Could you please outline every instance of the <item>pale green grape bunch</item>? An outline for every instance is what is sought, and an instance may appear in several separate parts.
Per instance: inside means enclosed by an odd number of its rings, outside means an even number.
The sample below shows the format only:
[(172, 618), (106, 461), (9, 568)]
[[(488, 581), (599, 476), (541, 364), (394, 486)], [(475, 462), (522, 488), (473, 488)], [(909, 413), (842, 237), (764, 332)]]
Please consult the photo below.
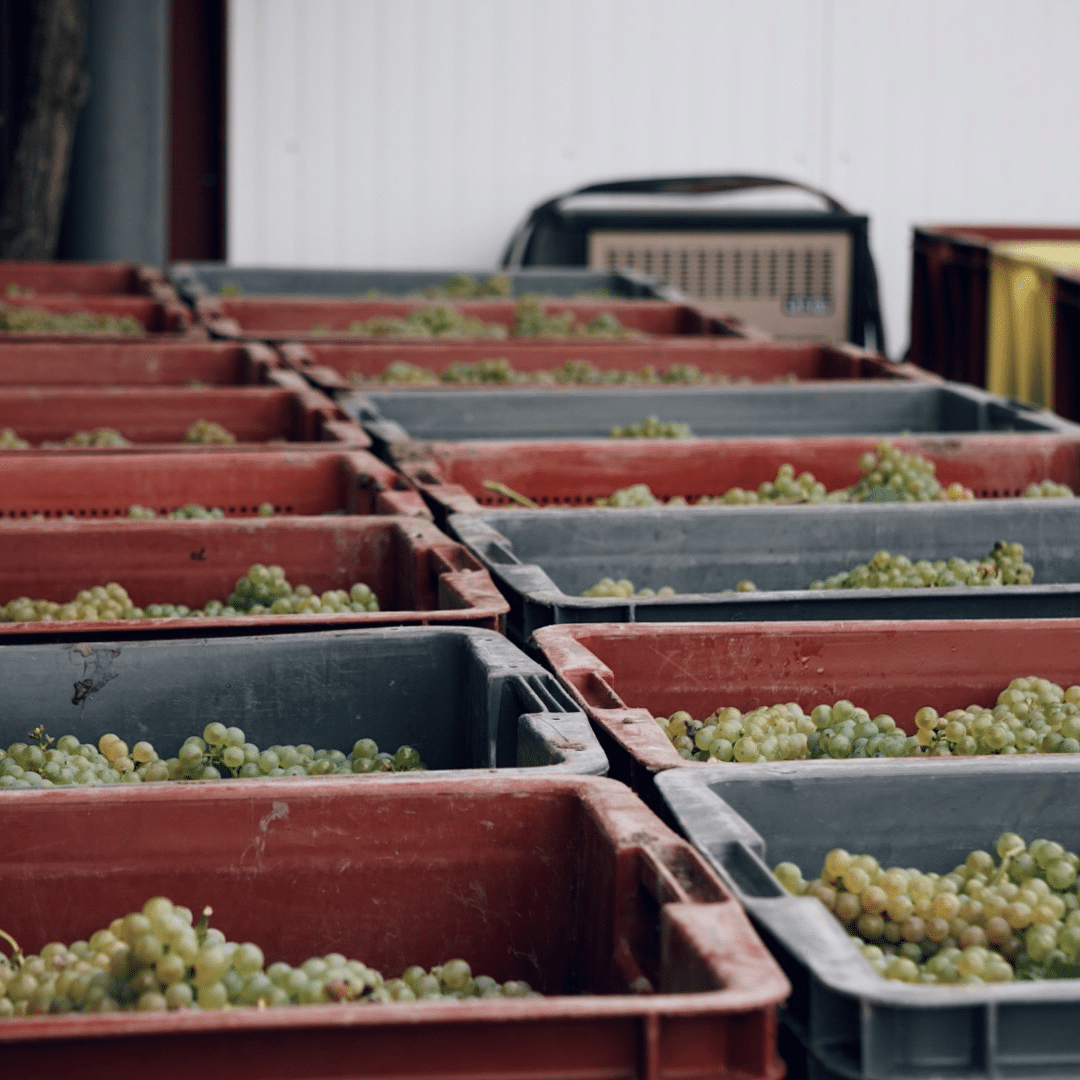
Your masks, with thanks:
[(847, 930), (864, 959), (884, 978), (921, 984), (980, 985), (989, 983), (1080, 977), (1080, 900), (1076, 891), (1080, 857), (1056, 841), (1040, 838), (1027, 843), (1015, 833), (1004, 833), (997, 841), (993, 852), (976, 849), (948, 873), (924, 872), (916, 868), (884, 867), (871, 855), (854, 855), (839, 847), (827, 852), (819, 877), (807, 883), (796, 863), (781, 863), (773, 871), (782, 885), (792, 895), (816, 897)]
[[(605, 578), (581, 593), (582, 596), (601, 597), (618, 597), (623, 598), (661, 596), (674, 595), (676, 591), (672, 586), (664, 586), (657, 589), (648, 588), (636, 589), (632, 581), (628, 579), (619, 579)], [(751, 592), (756, 591), (756, 587), (752, 581), (743, 580), (736, 585), (734, 590), (722, 590), (726, 592)]]
[(253, 564), (247, 573), (237, 580), (235, 589), (219, 611), (219, 601), (210, 601), (203, 611), (207, 615), (224, 614), (229, 607), (240, 613), (257, 614), (322, 614), (376, 612), (380, 610), (378, 600), (369, 586), (361, 582), (354, 583), (349, 589), (328, 590), (316, 595), (308, 585), (292, 586), (286, 578), (282, 567), (274, 565)]
[(118, 316), (107, 313), (97, 314), (85, 311), (72, 314), (65, 314), (36, 308), (10, 305), (0, 302), (0, 331), (27, 333), (71, 334), (98, 333), (141, 335), (145, 333), (144, 327), (131, 316)]
[(237, 580), (235, 590), (226, 601), (211, 599), (200, 608), (193, 609), (184, 604), (150, 603), (143, 608), (135, 605), (124, 587), (115, 582), (80, 591), (73, 600), (64, 603), (22, 596), (0, 607), (0, 622), (60, 622), (126, 619), (158, 619), (182, 617), (227, 617), (243, 615), (261, 615), (375, 613), (380, 610), (378, 598), (370, 587), (362, 582), (353, 583), (349, 589), (333, 589), (317, 594), (307, 585), (291, 586), (281, 566), (252, 564), (246, 574)]
[(214, 421), (199, 419), (192, 423), (185, 433), (183, 442), (191, 444), (216, 445), (225, 445), (235, 443), (237, 438), (222, 425)]
[(1014, 542), (998, 541), (987, 555), (980, 560), (971, 560), (955, 557), (945, 560), (913, 560), (904, 555), (894, 555), (884, 550), (876, 553), (869, 562), (810, 584), (809, 589), (916, 588), (970, 586), (975, 587), (1032, 584), (1035, 570), (1024, 559), (1023, 545)]
[(125, 437), (115, 428), (104, 426), (88, 430), (76, 432), (61, 442), (49, 441), (42, 441), (42, 447), (47, 449), (68, 448), (123, 448), (133, 446), (132, 442)]
[[(224, 510), (219, 507), (210, 508), (197, 503), (188, 503), (177, 509), (161, 515), (162, 519), (183, 520), (222, 520), (226, 516)], [(150, 520), (159, 517), (154, 509), (134, 503), (128, 510), (128, 518), (132, 520)], [(274, 516), (276, 510), (271, 502), (262, 502), (258, 508), (258, 516), (263, 517)]]
[(688, 438), (693, 436), (689, 426), (686, 422), (660, 421), (656, 416), (649, 416), (640, 424), (633, 424), (620, 427), (613, 427), (609, 432), (611, 438)]
[(30, 442), (19, 437), (13, 428), (5, 427), (0, 430), (0, 449), (13, 449), (18, 450), (31, 448)]
[(83, 743), (70, 733), (54, 740), (39, 728), (29, 734), (30, 742), (17, 742), (0, 751), (0, 789), (60, 786), (96, 786), (125, 783), (322, 776), (421, 771), (426, 769), (416, 748), (402, 744), (394, 754), (380, 751), (373, 739), (358, 739), (349, 754), (337, 749), (316, 749), (310, 744), (274, 745), (264, 749), (249, 741), (241, 728), (214, 721), (206, 726), (201, 736), (188, 736), (173, 757), (161, 758), (151, 742), (142, 739), (131, 746), (114, 733), (106, 733), (95, 743)]
[(1075, 493), (1069, 485), (1062, 483), (1058, 483), (1050, 479), (1046, 479), (1040, 482), (1027, 485), (1024, 492), (1024, 498), (1075, 498)]
[(516, 304), (510, 336), (514, 338), (549, 338), (586, 337), (620, 339), (637, 338), (644, 336), (624, 327), (616, 316), (609, 312), (599, 313), (587, 323), (579, 323), (571, 310), (549, 315), (545, 312), (543, 298), (525, 295)]
[(604, 578), (599, 582), (582, 592), (581, 596), (590, 597), (624, 598), (672, 595), (676, 592), (673, 587), (665, 586), (655, 590), (650, 588), (635, 589), (634, 583), (627, 579), (620, 579)]
[(196, 924), (191, 909), (160, 896), (148, 900), (140, 910), (112, 920), (109, 926), (69, 945), (52, 940), (37, 955), (24, 955), (10, 934), (0, 932), (12, 955), (0, 958), (0, 1019), (26, 1016), (127, 1011), (154, 1012), (191, 1009), (216, 1010), (314, 1004), (366, 1004), (475, 998), (533, 998), (541, 996), (524, 981), (510, 980), (502, 984), (487, 975), (475, 975), (467, 961), (456, 958), (426, 970), (418, 966), (408, 967), (400, 978), (386, 979), (378, 970), (338, 953), (314, 956), (295, 966), (279, 961), (267, 965), (264, 950), (256, 943), (231, 941), (208, 921), (213, 911), (207, 906)]
[(720, 707), (704, 720), (696, 720), (684, 710), (656, 720), (684, 759), (709, 762), (761, 762), (810, 758), (850, 759), (1080, 752), (1080, 685), (1065, 688), (1035, 675), (1015, 678), (998, 696), (993, 710), (976, 704), (941, 715), (931, 706), (924, 706), (915, 713), (916, 734), (908, 736), (889, 714), (873, 715), (846, 699), (815, 706), (808, 716), (797, 702), (763, 706), (745, 713), (732, 706)]
[[(507, 337), (506, 328), (499, 324), (490, 324), (471, 316), (466, 316), (459, 309), (448, 305), (434, 304), (416, 309), (404, 317), (388, 316), (375, 316), (365, 321), (356, 321), (349, 326), (348, 333), (365, 337), (442, 338), (473, 338), (494, 339)], [(315, 327), (312, 332), (322, 332), (325, 328)]]
[(848, 492), (852, 502), (875, 501), (886, 495), (897, 501), (965, 501), (974, 499), (974, 492), (960, 483), (952, 483), (944, 488), (937, 479), (935, 464), (917, 453), (908, 454), (892, 445), (888, 440), (882, 440), (874, 451), (864, 453), (858, 462), (864, 475)]
[(517, 373), (507, 358), (492, 358), (470, 363), (455, 363), (448, 366), (440, 376), (442, 382), (457, 384), (473, 383), (482, 384), (508, 384), (522, 381), (522, 377)]

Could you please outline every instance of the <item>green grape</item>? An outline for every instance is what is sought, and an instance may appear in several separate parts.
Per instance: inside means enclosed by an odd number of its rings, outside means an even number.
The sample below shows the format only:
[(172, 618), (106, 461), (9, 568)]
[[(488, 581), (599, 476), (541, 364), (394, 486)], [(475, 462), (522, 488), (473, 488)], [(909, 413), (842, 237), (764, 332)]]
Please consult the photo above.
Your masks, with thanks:
[(115, 428), (104, 426), (85, 431), (78, 431), (60, 442), (50, 441), (43, 441), (42, 447), (50, 449), (63, 448), (121, 448), (133, 446), (132, 442), (126, 438)]
[(610, 578), (605, 578), (581, 593), (582, 596), (593, 597), (615, 597), (622, 598), (656, 596), (672, 595), (676, 592), (673, 587), (665, 586), (655, 590), (648, 588), (636, 590), (632, 582), (627, 579), (614, 580)]

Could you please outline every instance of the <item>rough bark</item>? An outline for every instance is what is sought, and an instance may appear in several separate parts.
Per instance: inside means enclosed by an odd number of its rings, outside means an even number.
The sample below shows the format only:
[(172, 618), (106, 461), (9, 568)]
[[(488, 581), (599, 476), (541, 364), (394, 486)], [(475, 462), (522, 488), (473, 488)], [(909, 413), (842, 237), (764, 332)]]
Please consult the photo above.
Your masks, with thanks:
[(25, 117), (18, 136), (0, 207), (0, 257), (18, 259), (52, 259), (56, 253), (77, 117), (89, 91), (89, 78), (85, 68), (87, 21), (86, 0), (33, 0), (36, 11), (31, 40)]

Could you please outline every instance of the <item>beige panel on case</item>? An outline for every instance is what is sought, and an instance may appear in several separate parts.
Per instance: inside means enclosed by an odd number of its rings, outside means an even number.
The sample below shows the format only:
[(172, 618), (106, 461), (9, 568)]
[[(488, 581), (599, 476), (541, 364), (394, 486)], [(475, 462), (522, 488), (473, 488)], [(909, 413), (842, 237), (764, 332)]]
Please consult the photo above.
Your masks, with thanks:
[(695, 299), (740, 318), (782, 339), (833, 342), (847, 341), (850, 318), (852, 261), (850, 233), (842, 231), (740, 232), (622, 231), (595, 230), (589, 234), (589, 268), (608, 270), (632, 269), (668, 282)]

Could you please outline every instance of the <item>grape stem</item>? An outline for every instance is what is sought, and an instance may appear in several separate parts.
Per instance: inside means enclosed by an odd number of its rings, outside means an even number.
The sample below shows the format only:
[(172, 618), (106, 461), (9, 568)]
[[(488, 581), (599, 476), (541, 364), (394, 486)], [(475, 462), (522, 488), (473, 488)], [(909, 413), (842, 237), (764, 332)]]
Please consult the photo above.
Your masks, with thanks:
[(45, 733), (43, 724), (39, 724), (28, 733), (28, 737), (35, 739), (42, 750), (48, 749), (56, 740)]
[(484, 481), (483, 485), (486, 489), (490, 490), (522, 505), (530, 509), (540, 509), (540, 506), (534, 501), (510, 488), (506, 485), (496, 481)]
[(9, 943), (12, 949), (11, 959), (20, 970), (25, 962), (25, 957), (20, 947), (15, 939), (4, 930), (0, 929), (0, 937)]
[(1007, 850), (1001, 857), (1001, 863), (990, 884), (997, 885), (1002, 884), (1006, 879), (1008, 867), (1014, 856), (1018, 855), (1026, 850), (1026, 845), (1020, 842)]

